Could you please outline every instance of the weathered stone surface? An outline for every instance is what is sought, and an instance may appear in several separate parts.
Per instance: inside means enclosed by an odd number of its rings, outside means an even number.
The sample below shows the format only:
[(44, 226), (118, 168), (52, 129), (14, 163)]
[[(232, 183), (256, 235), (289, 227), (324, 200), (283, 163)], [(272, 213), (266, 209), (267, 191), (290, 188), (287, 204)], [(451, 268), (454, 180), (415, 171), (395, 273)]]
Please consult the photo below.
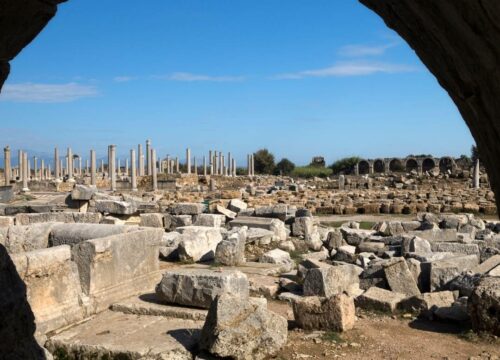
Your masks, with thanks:
[(161, 257), (167, 260), (178, 260), (178, 246), (181, 240), (181, 234), (177, 232), (169, 232), (163, 234), (159, 250), (160, 256)]
[(220, 205), (217, 205), (216, 207), (216, 211), (229, 219), (235, 219), (237, 215), (238, 214)]
[(202, 213), (205, 207), (203, 204), (199, 203), (178, 203), (173, 205), (171, 209), (171, 213), (175, 215), (197, 215)]
[(44, 359), (43, 355), (43, 351), (35, 339), (35, 334), (36, 328), (34, 315), (30, 305), (27, 299), (27, 291), (26, 286), (23, 280), (19, 275), (14, 264), (5, 247), (0, 244), (0, 339), (0, 351), (6, 358), (15, 359)]
[(496, 336), (500, 336), (500, 277), (486, 277), (482, 279), (474, 290), (469, 298), (468, 309), (474, 331), (485, 331), (490, 332)]
[(51, 212), (47, 213), (25, 213), (16, 215), (15, 220), (16, 225), (28, 225), (38, 223), (54, 222), (71, 223), (93, 223), (98, 224), (101, 220), (103, 216), (99, 213), (89, 213), (67, 212)]
[(275, 239), (277, 242), (278, 238), (273, 231), (257, 228), (249, 228), (247, 232), (247, 243), (253, 243), (257, 245), (267, 245), (274, 241)]
[(477, 255), (467, 255), (435, 261), (430, 264), (430, 287), (431, 291), (442, 290), (446, 290), (448, 283), (464, 271), (469, 270), (478, 265), (479, 261)]
[(97, 192), (97, 187), (94, 185), (86, 185), (76, 184), (71, 193), (71, 198), (74, 200), (87, 200), (85, 201), (91, 200), (93, 195)]
[(164, 227), (163, 218), (163, 214), (159, 213), (147, 213), (143, 214), (140, 214), (140, 226), (145, 227), (149, 227), (162, 228)]
[(97, 211), (103, 213), (115, 214), (120, 215), (129, 215), (133, 214), (138, 210), (135, 204), (130, 202), (110, 200), (95, 200), (95, 206)]
[(402, 255), (406, 255), (407, 253), (411, 253), (420, 255), (424, 255), (432, 253), (431, 245), (428, 241), (417, 236), (411, 237), (404, 237), (402, 243)]
[(432, 247), (433, 251), (440, 252), (452, 252), (457, 254), (472, 255), (474, 254), (478, 256), (480, 252), (477, 244), (466, 244), (460, 243), (447, 242), (443, 243), (434, 243)]
[(433, 229), (418, 231), (412, 231), (408, 232), (408, 235), (412, 235), (426, 240), (430, 242), (430, 243), (435, 242), (457, 242), (457, 230), (453, 229), (443, 229)]
[(225, 225), (225, 217), (224, 215), (214, 214), (200, 214), (195, 217), (194, 225), (199, 226), (206, 226), (218, 228)]
[(95, 239), (129, 232), (137, 230), (137, 227), (126, 226), (122, 225), (96, 224), (53, 224), (53, 225), (50, 231), (49, 244), (50, 246), (69, 245), (74, 245), (86, 240)]
[(354, 299), (344, 294), (339, 294), (328, 298), (324, 298), (313, 296), (302, 298), (292, 303), (295, 320), (298, 326), (306, 330), (331, 330), (340, 332), (352, 329), (356, 320)]
[(249, 286), (247, 276), (241, 272), (232, 270), (225, 270), (221, 272), (201, 269), (178, 269), (180, 270), (167, 271), (163, 276), (161, 281), (156, 287), (156, 293), (159, 299), (170, 303), (203, 308), (209, 308), (213, 300), (218, 296), (224, 294), (230, 294), (248, 297), (248, 290)]
[(211, 305), (200, 339), (200, 347), (215, 355), (222, 357), (227, 357), (237, 360), (260, 360), (270, 356), (276, 356), (287, 341), (287, 320), (283, 317), (267, 310), (267, 302), (263, 299), (252, 299), (228, 294), (218, 297)]
[(312, 268), (308, 270), (304, 280), (303, 289), (305, 296), (311, 296), (330, 297), (344, 292), (351, 295), (355, 294), (359, 288), (359, 278), (357, 272), (354, 267), (350, 266), (329, 266), (331, 267)]
[(344, 239), (349, 245), (356, 246), (367, 239), (376, 232), (371, 230), (366, 230), (354, 229), (343, 226), (342, 225), (341, 230)]
[(150, 290), (158, 282), (159, 274), (159, 247), (164, 231), (161, 229), (147, 228), (139, 230), (81, 242), (72, 247), (72, 256), (77, 265), (83, 293), (89, 297), (91, 310), (97, 312), (106, 309), (113, 303), (126, 297)]
[(9, 226), (7, 236), (5, 242), (5, 246), (10, 253), (19, 253), (27, 251), (30, 251), (47, 248), (49, 244), (49, 236), (53, 228), (57, 224), (51, 223), (42, 223), (40, 224), (36, 224), (25, 226)]
[(221, 233), (219, 229), (211, 227), (194, 226), (178, 227), (177, 230), (181, 235), (178, 249), (179, 257), (182, 261), (191, 261), (195, 262), (200, 261), (206, 261), (213, 260), (217, 246), (222, 239)]
[(335, 249), (335, 250), (344, 245), (346, 245), (344, 242), (341, 231), (337, 229), (334, 230), (329, 232), (325, 246), (330, 250)]
[(371, 287), (361, 295), (355, 299), (356, 306), (364, 309), (387, 312), (395, 312), (397, 308), (399, 303), (405, 298), (405, 295), (380, 288), (376, 287)]
[(437, 308), (446, 307), (452, 306), (455, 300), (454, 295), (452, 291), (437, 291), (439, 292), (427, 293), (423, 293), (423, 294), (407, 298), (403, 300), (398, 304), (398, 308), (404, 311), (414, 312), (426, 317), (431, 318), (434, 312)]
[(14, 218), (9, 216), (0, 216), (0, 228), (3, 228), (8, 227), (12, 225), (14, 225)]
[(297, 217), (299, 218), (295, 218), (295, 220), (292, 226), (292, 235), (298, 237), (305, 236), (306, 232), (311, 233), (313, 232), (314, 225), (314, 221), (312, 217)]
[(389, 262), (383, 266), (385, 277), (390, 289), (395, 292), (403, 294), (407, 296), (411, 296), (420, 295), (420, 291), (415, 280), (410, 271), (405, 260), (403, 258), (399, 258)]
[(27, 291), (27, 297), (35, 317), (38, 335), (44, 335), (49, 332), (71, 324), (84, 318), (87, 310), (81, 305), (82, 295), (77, 267), (71, 260), (71, 250), (69, 246), (64, 245), (51, 248), (31, 251), (13, 255), (12, 259), (20, 277), (26, 285)]
[(291, 258), (289, 253), (285, 251), (279, 249), (275, 249), (265, 253), (259, 258), (259, 262), (264, 263), (268, 263), (277, 264), (281, 265), (281, 271), (286, 272), (291, 271), (294, 267), (294, 263)]
[(244, 264), (246, 260), (245, 258), (245, 254), (246, 234), (247, 230), (246, 226), (241, 228), (236, 228), (236, 230), (228, 234), (226, 238), (221, 241), (217, 246), (215, 254), (215, 262), (219, 264), (230, 266), (235, 266)]
[(228, 206), (228, 209), (236, 213), (238, 213), (243, 210), (246, 210), (248, 206), (245, 202), (239, 199), (231, 199)]
[(439, 319), (447, 321), (464, 322), (469, 320), (469, 316), (467, 310), (467, 298), (463, 297), (465, 298), (460, 298), (455, 301), (449, 306), (439, 307), (434, 310), (434, 316)]
[(164, 219), (164, 225), (166, 230), (168, 230), (172, 231), (179, 227), (190, 226), (192, 225), (192, 218), (194, 218), (190, 215), (177, 215), (165, 214)]
[(284, 222), (278, 219), (258, 217), (239, 217), (229, 223), (231, 227), (238, 227), (247, 226), (249, 229), (254, 228), (258, 228), (273, 231), (279, 240), (283, 241), (287, 240), (287, 231)]
[(275, 204), (277, 205), (269, 206), (262, 206), (255, 209), (255, 215), (258, 217), (274, 218), (279, 219), (284, 222), (287, 217), (289, 212), (289, 206), (285, 204)]

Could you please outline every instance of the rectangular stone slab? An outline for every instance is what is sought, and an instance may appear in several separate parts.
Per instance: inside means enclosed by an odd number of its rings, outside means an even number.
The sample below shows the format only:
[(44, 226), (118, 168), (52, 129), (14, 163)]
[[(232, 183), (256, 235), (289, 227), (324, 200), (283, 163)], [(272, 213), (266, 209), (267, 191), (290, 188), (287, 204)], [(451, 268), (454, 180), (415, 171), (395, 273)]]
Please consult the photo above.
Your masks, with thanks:
[(156, 294), (160, 300), (175, 304), (205, 308), (209, 308), (213, 300), (219, 295), (226, 293), (248, 297), (249, 287), (247, 276), (240, 271), (228, 270), (219, 271), (211, 270), (187, 269), (180, 269), (165, 272), (161, 281), (156, 288)]

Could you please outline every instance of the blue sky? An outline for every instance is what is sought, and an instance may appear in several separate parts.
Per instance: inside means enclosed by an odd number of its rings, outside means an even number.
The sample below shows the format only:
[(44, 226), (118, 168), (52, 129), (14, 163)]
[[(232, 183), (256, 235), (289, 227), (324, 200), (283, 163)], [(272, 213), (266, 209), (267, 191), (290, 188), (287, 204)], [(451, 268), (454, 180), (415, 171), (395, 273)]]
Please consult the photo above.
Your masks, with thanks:
[(379, 18), (354, 0), (286, 0), (246, 1), (241, 0), (123, 1), (71, 0), (59, 6), (59, 12), (38, 37), (12, 63), (11, 73), (0, 96), (0, 114), (1, 144), (49, 154), (56, 145), (63, 149), (70, 144), (76, 153), (86, 155), (92, 146), (102, 157), (111, 143), (118, 144), (117, 154), (124, 156), (132, 146), (149, 138), (161, 156), (169, 154), (183, 158), (187, 145), (199, 158), (210, 149), (231, 151), (242, 166), (247, 153), (266, 147), (279, 158), (286, 157), (299, 164), (306, 164), (314, 155), (324, 155), (328, 163), (344, 156), (359, 155), (363, 157), (402, 156), (412, 153), (431, 153), (437, 156), (468, 154), (473, 139), (450, 98), (403, 40), (385, 26)]

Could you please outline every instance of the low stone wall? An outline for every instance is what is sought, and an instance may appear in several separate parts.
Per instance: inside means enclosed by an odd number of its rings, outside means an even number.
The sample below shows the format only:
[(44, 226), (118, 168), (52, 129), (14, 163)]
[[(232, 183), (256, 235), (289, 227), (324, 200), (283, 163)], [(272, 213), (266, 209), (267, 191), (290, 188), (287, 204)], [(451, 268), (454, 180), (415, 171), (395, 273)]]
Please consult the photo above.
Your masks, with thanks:
[(101, 221), (102, 217), (100, 213), (89, 213), (67, 212), (52, 212), (48, 213), (36, 213), (32, 214), (28, 213), (20, 213), (15, 216), (15, 225), (27, 225), (37, 223), (57, 222), (66, 223), (93, 223), (97, 224)]

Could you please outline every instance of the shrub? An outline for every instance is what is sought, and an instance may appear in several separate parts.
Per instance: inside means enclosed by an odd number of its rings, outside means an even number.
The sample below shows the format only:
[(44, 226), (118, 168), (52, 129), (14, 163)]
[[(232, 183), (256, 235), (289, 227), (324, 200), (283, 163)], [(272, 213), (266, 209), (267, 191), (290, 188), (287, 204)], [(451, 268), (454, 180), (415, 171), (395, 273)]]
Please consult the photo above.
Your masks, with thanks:
[(357, 156), (351, 156), (353, 157), (348, 157), (340, 159), (334, 162), (330, 167), (334, 174), (344, 173), (347, 174), (352, 173), (355, 166), (360, 160), (361, 162), (361, 158)]
[(273, 174), (275, 169), (275, 159), (273, 154), (266, 149), (261, 149), (254, 153), (254, 169), (257, 174)]
[(304, 167), (296, 167), (291, 174), (293, 177), (304, 178), (322, 177), (323, 178), (332, 175), (332, 170), (329, 168), (323, 168), (317, 167), (308, 166)]
[(275, 170), (275, 174), (278, 175), (290, 175), (293, 171), (295, 168), (295, 164), (286, 158), (282, 158), (276, 165)]

